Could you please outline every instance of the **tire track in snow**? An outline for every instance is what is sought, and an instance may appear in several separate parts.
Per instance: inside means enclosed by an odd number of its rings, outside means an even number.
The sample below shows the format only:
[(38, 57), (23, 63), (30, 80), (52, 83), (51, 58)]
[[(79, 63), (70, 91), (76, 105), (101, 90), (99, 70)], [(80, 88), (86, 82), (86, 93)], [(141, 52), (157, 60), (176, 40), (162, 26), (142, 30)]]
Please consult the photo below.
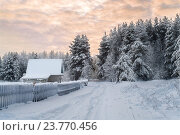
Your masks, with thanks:
[(87, 112), (85, 119), (101, 119), (100, 116), (102, 115), (100, 115), (101, 113), (101, 109), (99, 108), (101, 108), (103, 104), (102, 103), (103, 99), (102, 99), (104, 96), (106, 90), (106, 86), (105, 88), (103, 84), (102, 86), (102, 82), (101, 85), (95, 90), (99, 93), (94, 93), (94, 94), (93, 98), (92, 96), (89, 102), (88, 114)]
[[(83, 89), (73, 92), (67, 95), (62, 96), (58, 96), (58, 98), (62, 98), (68, 100), (66, 101), (69, 101), (64, 104), (60, 104), (62, 103), (58, 104), (57, 102), (57, 106), (53, 107), (52, 109), (47, 109), (47, 111), (41, 113), (40, 111), (40, 113), (36, 112), (27, 116), (25, 116), (25, 118), (32, 119), (43, 119), (41, 120), (46, 119), (64, 119), (64, 117), (67, 113), (72, 112), (72, 110), (73, 106), (74, 106), (78, 103), (83, 102), (80, 100), (84, 100), (82, 99), (89, 97), (93, 92), (94, 87), (93, 87), (89, 90), (87, 92), (85, 86)], [(72, 115), (71, 113), (70, 117)], [(77, 94), (78, 92), (78, 96)], [(48, 106), (46, 107), (48, 108)], [(67, 98), (69, 99), (66, 99)]]
[[(82, 116), (79, 116), (79, 114), (84, 115), (81, 113), (84, 108), (86, 112), (86, 108), (85, 107), (89, 104), (87, 104), (92, 97), (92, 95), (96, 95), (96, 90), (100, 85), (99, 83), (98, 85), (92, 86), (87, 87), (87, 89), (86, 88), (85, 86), (84, 88), (80, 90), (69, 94), (68, 96), (72, 96), (72, 98), (70, 98), (67, 104), (68, 104), (68, 106), (64, 108), (58, 107), (52, 110), (49, 110), (50, 114), (48, 115), (48, 119), (82, 119)], [(79, 92), (82, 92), (87, 90), (88, 88), (88, 92), (86, 92), (82, 94)], [(44, 119), (46, 119), (46, 115), (44, 115)], [(76, 93), (80, 93), (80, 95), (78, 94)], [(75, 96), (73, 95), (77, 95)], [(64, 96), (63, 98), (65, 98)], [(63, 108), (63, 112), (62, 110)]]

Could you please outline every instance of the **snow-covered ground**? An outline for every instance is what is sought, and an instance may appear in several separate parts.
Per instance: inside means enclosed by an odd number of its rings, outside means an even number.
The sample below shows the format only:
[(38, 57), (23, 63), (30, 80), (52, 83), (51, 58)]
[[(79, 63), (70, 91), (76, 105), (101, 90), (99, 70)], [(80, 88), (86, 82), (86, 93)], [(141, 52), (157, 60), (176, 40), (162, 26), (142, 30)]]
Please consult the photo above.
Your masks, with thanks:
[(68, 119), (72, 120), (75, 119), (86, 120), (91, 119), (96, 120), (100, 119), (104, 120), (111, 119), (158, 119), (180, 119), (180, 80), (171, 80), (167, 81), (163, 80), (153, 80), (155, 81), (141, 82), (131, 82), (133, 83), (126, 82), (118, 83), (118, 84), (107, 82), (89, 82), (88, 86), (64, 96), (54, 96), (47, 99), (43, 101), (34, 103), (31, 102), (27, 104), (17, 104), (11, 105), (6, 109), (0, 111), (0, 119), (51, 119), (55, 120), (64, 119)]

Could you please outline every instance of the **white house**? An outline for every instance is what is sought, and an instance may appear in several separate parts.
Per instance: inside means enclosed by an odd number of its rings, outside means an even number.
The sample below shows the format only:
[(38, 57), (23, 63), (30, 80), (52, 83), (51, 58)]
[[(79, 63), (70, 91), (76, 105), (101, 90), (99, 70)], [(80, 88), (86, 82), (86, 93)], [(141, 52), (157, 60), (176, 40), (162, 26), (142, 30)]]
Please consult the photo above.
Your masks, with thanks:
[(63, 74), (63, 69), (64, 71), (63, 64), (63, 60), (61, 59), (31, 59), (28, 61), (28, 65), (27, 68), (26, 73), (21, 79), (22, 81), (27, 82), (61, 82)]

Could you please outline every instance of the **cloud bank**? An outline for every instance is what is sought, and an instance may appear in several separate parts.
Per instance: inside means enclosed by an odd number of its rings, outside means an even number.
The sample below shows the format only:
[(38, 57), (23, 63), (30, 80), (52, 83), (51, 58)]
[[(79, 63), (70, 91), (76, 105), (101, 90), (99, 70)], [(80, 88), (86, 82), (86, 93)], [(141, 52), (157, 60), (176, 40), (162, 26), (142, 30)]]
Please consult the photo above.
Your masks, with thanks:
[(91, 51), (92, 55), (98, 54), (98, 49), (99, 43), (104, 32), (107, 31), (114, 26), (125, 21), (129, 22), (140, 18), (144, 19), (148, 18), (152, 18), (156, 16), (161, 17), (165, 16), (174, 17), (176, 13), (180, 13), (180, 0), (114, 0), (66, 0), (62, 1), (58, 0), (0, 0), (0, 55), (8, 51), (30, 51), (57, 50), (64, 52), (68, 52), (70, 43), (73, 39), (76, 34), (87, 34), (90, 41), (91, 47)]

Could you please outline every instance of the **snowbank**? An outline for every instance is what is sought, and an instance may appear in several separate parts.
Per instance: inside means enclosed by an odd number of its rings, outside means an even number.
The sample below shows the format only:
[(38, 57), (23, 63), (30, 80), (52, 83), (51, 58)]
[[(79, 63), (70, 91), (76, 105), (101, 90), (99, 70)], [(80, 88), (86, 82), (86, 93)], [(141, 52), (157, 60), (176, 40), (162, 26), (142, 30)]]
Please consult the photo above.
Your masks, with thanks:
[(172, 79), (174, 80), (165, 81), (161, 81), (155, 80), (150, 82), (146, 82), (143, 86), (142, 84), (144, 83), (137, 83), (137, 85), (134, 85), (138, 87), (134, 89), (134, 90), (138, 92), (144, 100), (143, 104), (146, 105), (151, 106), (155, 109), (159, 110), (164, 109), (176, 109), (180, 108), (180, 80), (176, 80)]

